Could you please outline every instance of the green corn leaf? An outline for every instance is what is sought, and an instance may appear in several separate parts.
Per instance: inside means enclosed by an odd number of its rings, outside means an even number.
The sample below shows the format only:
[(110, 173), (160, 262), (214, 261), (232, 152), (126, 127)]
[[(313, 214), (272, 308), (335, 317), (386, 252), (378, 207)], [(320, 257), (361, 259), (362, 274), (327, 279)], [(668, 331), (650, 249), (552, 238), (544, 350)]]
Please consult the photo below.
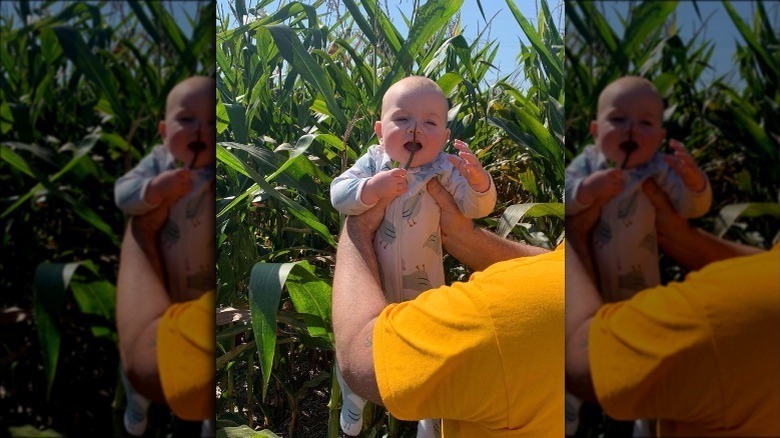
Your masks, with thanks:
[(724, 0), (723, 4), (736, 27), (748, 45), (765, 72), (776, 77), (780, 74), (780, 66), (775, 58), (774, 61), (771, 56), (756, 38), (756, 34), (750, 28), (741, 18), (730, 3)]
[(325, 100), (330, 113), (333, 115), (343, 128), (346, 128), (348, 122), (338, 102), (335, 97), (335, 92), (327, 80), (327, 76), (322, 68), (312, 56), (306, 50), (303, 46), (295, 33), (289, 27), (282, 25), (269, 25), (264, 28), (270, 32), (280, 52), (285, 59), (292, 67), (299, 74), (317, 90)]
[(54, 381), (58, 362), (61, 338), (59, 321), (64, 305), (66, 292), (72, 277), (81, 262), (73, 263), (44, 263), (37, 266), (34, 278), (34, 293), (35, 315), (38, 337), (42, 348), (44, 371), (46, 376), (47, 388), (46, 397), (49, 398)]
[(335, 247), (336, 243), (326, 226), (321, 223), (309, 210), (288, 198), (280, 193), (268, 184), (268, 182), (253, 169), (243, 163), (234, 156), (221, 145), (217, 145), (217, 159), (223, 162), (235, 170), (252, 178), (264, 192), (283, 203), (287, 207), (287, 211), (305, 224), (332, 246)]
[(374, 108), (378, 107), (382, 97), (389, 87), (404, 76), (408, 75), (413, 63), (413, 56), (420, 52), (421, 48), (432, 38), (434, 34), (444, 26), (462, 5), (463, 0), (431, 0), (420, 7), (416, 18), (409, 32), (409, 36), (401, 47), (390, 71), (385, 77), (376, 93), (372, 98), (369, 108)]
[(262, 394), (262, 399), (265, 399), (273, 365), (276, 345), (277, 322), (276, 313), (278, 308), (283, 287), (290, 272), (296, 263), (256, 263), (251, 271), (249, 285), (249, 300), (253, 331), (257, 342), (261, 369), (263, 377)]
[(563, 85), (563, 72), (562, 61), (551, 54), (541, 37), (536, 31), (531, 24), (522, 14), (512, 0), (506, 0), (507, 4), (512, 12), (515, 18), (520, 25), (523, 31), (536, 51), (545, 67), (545, 71), (550, 75), (550, 79), (557, 84)]
[(763, 216), (768, 216), (780, 218), (780, 204), (776, 203), (741, 203), (728, 205), (722, 208), (719, 213), (719, 221), (716, 222), (716, 227), (715, 234), (719, 237), (723, 236), (739, 218), (751, 218)]
[(332, 347), (334, 340), (330, 322), (331, 318), (331, 287), (328, 282), (317, 277), (314, 272), (314, 267), (305, 261), (301, 261), (292, 271), (288, 277), (287, 285), (293, 305), (298, 312), (317, 316), (315, 320), (323, 323), (317, 326), (307, 325), (307, 330), (311, 336), (325, 338)]
[(70, 26), (54, 26), (52, 28), (60, 43), (67, 58), (71, 60), (77, 67), (97, 88), (103, 97), (108, 99), (114, 112), (124, 123), (129, 125), (129, 117), (124, 107), (119, 101), (116, 83), (109, 78), (114, 77), (109, 72), (104, 65), (92, 52), (83, 40), (79, 31)]
[(496, 234), (502, 237), (506, 237), (509, 233), (523, 217), (529, 217), (534, 218), (550, 216), (564, 219), (565, 214), (564, 205), (561, 203), (529, 203), (525, 204), (519, 204), (510, 206), (505, 210), (500, 219), (497, 232)]

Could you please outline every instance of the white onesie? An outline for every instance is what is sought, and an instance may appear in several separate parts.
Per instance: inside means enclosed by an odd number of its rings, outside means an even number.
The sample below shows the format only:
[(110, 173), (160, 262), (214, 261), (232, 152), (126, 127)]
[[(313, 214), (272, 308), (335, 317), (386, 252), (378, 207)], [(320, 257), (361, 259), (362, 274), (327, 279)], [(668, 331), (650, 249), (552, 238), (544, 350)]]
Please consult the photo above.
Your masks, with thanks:
[[(642, 183), (651, 176), (667, 194), (676, 211), (683, 217), (692, 218), (704, 215), (710, 208), (712, 201), (712, 191), (708, 179), (704, 191), (695, 193), (687, 188), (680, 177), (663, 161), (663, 154), (657, 152), (649, 161), (633, 168), (624, 170), (624, 190), (606, 203), (592, 237), (594, 259), (599, 276), (601, 291), (608, 297), (624, 297), (646, 288), (660, 284), (660, 273), (655, 224), (655, 207), (642, 190)], [(608, 167), (607, 158), (593, 145), (588, 145), (565, 170), (565, 206), (567, 215), (573, 215), (588, 207), (577, 202), (577, 193), (583, 180), (590, 174)]]
[[(209, 290), (214, 290), (216, 285), (215, 260), (215, 168), (213, 165), (191, 170), (193, 186), (190, 192), (176, 201), (171, 208), (168, 219), (161, 233), (161, 249), (163, 262), (167, 278), (169, 294), (173, 297), (196, 297)], [(142, 215), (157, 207), (146, 202), (144, 197), (149, 184), (154, 177), (165, 171), (176, 169), (176, 160), (164, 146), (158, 145), (132, 170), (117, 180), (115, 186), (115, 202), (122, 211), (130, 215)]]
[[(377, 231), (373, 243), (379, 266), (385, 294), (389, 302), (400, 302), (413, 299), (424, 291), (444, 284), (444, 275), (440, 233), (440, 209), (426, 189), (427, 182), (436, 177), (454, 198), (460, 210), (466, 217), (475, 218), (487, 216), (494, 209), (496, 201), (496, 190), (491, 178), (489, 190), (482, 193), (476, 192), (447, 158), (447, 154), (441, 152), (431, 163), (407, 169), (407, 191), (392, 201), (387, 208), (383, 222)], [(395, 163), (380, 145), (373, 145), (351, 168), (331, 182), (331, 202), (337, 210), (348, 215), (360, 214), (373, 206), (362, 203), (360, 197), (364, 186), (368, 179), (380, 171), (393, 169)]]

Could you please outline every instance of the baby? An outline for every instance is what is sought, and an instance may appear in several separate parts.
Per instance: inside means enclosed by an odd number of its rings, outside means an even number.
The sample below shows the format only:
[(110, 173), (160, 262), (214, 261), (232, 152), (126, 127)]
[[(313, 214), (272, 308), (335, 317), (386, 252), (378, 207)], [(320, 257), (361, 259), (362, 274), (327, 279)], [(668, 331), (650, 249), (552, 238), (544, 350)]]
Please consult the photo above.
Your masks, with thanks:
[[(195, 75), (179, 83), (169, 93), (166, 100), (165, 119), (159, 122), (158, 129), (164, 144), (156, 146), (136, 167), (115, 182), (115, 200), (118, 207), (128, 215), (142, 215), (156, 208), (166, 201), (173, 201), (166, 224), (161, 234), (160, 248), (166, 285), (172, 301), (176, 302), (193, 300), (216, 287), (215, 260), (215, 131), (216, 85), (214, 79)], [(127, 406), (124, 417), (125, 428), (131, 435), (140, 436), (145, 432), (149, 401), (132, 389), (123, 373), (121, 373), (126, 390)]]
[[(674, 152), (672, 156), (658, 152), (667, 134), (663, 126), (663, 100), (651, 82), (641, 77), (627, 76), (610, 83), (599, 96), (596, 121), (591, 122), (590, 131), (597, 144), (588, 146), (567, 167), (565, 175), (565, 202), (567, 215), (577, 214), (598, 200), (606, 200), (592, 237), (593, 253), (601, 292), (605, 301), (618, 301), (628, 299), (638, 291), (660, 284), (660, 273), (655, 225), (655, 211), (652, 204), (641, 190), (642, 181), (652, 177), (665, 191), (679, 214), (687, 218), (701, 217), (709, 210), (712, 200), (711, 188), (707, 178), (679, 141), (671, 140), (670, 145)], [(569, 403), (580, 404), (567, 394), (567, 436), (572, 432), (569, 427), (572, 418)]]
[[(464, 142), (455, 139), (454, 146), (459, 150), (458, 157), (442, 152), (451, 132), (447, 128), (448, 101), (436, 82), (424, 77), (412, 76), (398, 81), (389, 88), (383, 97), (380, 121), (375, 122), (375, 131), (380, 144), (373, 146), (349, 169), (331, 183), (331, 201), (336, 209), (347, 215), (360, 214), (373, 206), (382, 198), (394, 198), (386, 210), (384, 220), (373, 240), (385, 294), (389, 302), (399, 302), (413, 299), (424, 291), (445, 284), (439, 224), (441, 211), (426, 190), (426, 183), (436, 177), (454, 197), (463, 214), (471, 218), (487, 216), (496, 204), (496, 190), (491, 178)], [(362, 410), (366, 402), (351, 391), (337, 372), (344, 398), (340, 419), (341, 427), (347, 435), (356, 436), (362, 428)], [(418, 436), (436, 436), (437, 421), (423, 419), (418, 426)]]

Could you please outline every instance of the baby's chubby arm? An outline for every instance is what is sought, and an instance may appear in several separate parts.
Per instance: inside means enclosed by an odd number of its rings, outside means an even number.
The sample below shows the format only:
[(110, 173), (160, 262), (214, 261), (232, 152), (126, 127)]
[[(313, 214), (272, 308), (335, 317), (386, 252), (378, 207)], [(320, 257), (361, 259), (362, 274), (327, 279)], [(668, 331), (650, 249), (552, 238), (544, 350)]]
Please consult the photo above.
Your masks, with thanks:
[(566, 168), (565, 173), (565, 203), (567, 215), (575, 215), (597, 202), (606, 201), (612, 198), (621, 192), (623, 188), (623, 175), (619, 169), (604, 169), (601, 155), (594, 146), (589, 146), (582, 150)]
[(374, 206), (380, 199), (387, 198), (394, 198), (402, 194), (407, 190), (406, 171), (402, 168), (396, 168), (394, 169), (381, 171), (368, 179), (365, 184), (361, 193), (360, 199), (364, 204)]
[(622, 191), (623, 187), (623, 180), (622, 171), (617, 168), (612, 168), (597, 171), (589, 175), (583, 179), (576, 194), (576, 201), (582, 205), (589, 206), (598, 201), (605, 201), (611, 199)]
[(381, 171), (377, 171), (381, 163), (381, 152), (372, 149), (358, 159), (353, 166), (332, 181), (330, 188), (331, 204), (340, 212), (347, 215), (356, 215), (365, 212), (383, 198), (389, 197), (394, 198), (403, 193), (407, 190), (406, 171), (399, 168)]
[(164, 200), (175, 200), (187, 194), (192, 188), (192, 183), (190, 175), (190, 170), (187, 168), (179, 168), (165, 171), (153, 178), (150, 182), (148, 186), (144, 197), (146, 202), (153, 205), (157, 205)]
[(669, 143), (670, 147), (675, 151), (671, 154), (663, 156), (664, 160), (681, 179), (687, 188), (695, 193), (699, 193), (705, 190), (708, 180), (705, 174), (698, 166), (680, 141), (671, 139)]
[(458, 151), (458, 155), (446, 155), (447, 160), (453, 167), (450, 177), (441, 179), (442, 184), (454, 198), (462, 214), (469, 218), (485, 217), (494, 210), (497, 199), (496, 188), (489, 173), (483, 168), (476, 155), (471, 152), (466, 143), (460, 140), (454, 140), (453, 144)]
[(706, 175), (699, 167), (680, 141), (671, 139), (669, 145), (674, 150), (672, 154), (663, 154), (663, 160), (670, 168), (671, 172), (662, 173), (660, 177), (655, 178), (669, 197), (678, 214), (685, 218), (694, 218), (702, 216), (708, 212), (712, 204), (712, 188)]
[(482, 193), (487, 192), (492, 186), (490, 174), (484, 169), (475, 154), (471, 152), (466, 143), (456, 138), (452, 143), (458, 151), (458, 156), (448, 154), (447, 158), (466, 179), (471, 187), (477, 192)]
[(176, 200), (190, 191), (192, 187), (190, 176), (188, 169), (174, 169), (162, 171), (166, 163), (164, 150), (157, 148), (148, 155), (132, 170), (118, 179), (115, 185), (115, 203), (124, 212), (131, 215), (139, 215), (147, 213), (166, 200)]

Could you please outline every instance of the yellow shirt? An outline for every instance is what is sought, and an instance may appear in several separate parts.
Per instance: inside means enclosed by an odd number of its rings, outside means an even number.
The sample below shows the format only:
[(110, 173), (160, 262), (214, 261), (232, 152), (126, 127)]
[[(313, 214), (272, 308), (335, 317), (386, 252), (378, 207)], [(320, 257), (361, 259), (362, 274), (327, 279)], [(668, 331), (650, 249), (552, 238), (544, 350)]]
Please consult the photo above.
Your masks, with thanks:
[(629, 301), (602, 306), (592, 321), (589, 334), (589, 356), (592, 378), (598, 399), (607, 414), (617, 419), (658, 418), (660, 436), (780, 436), (780, 245), (769, 252), (717, 262), (689, 275), (683, 283), (673, 283), (641, 292)]
[(442, 437), (559, 437), (564, 435), (563, 411), (564, 395), (564, 252), (560, 250), (535, 257), (521, 258), (495, 264), (484, 271), (473, 274), (468, 283), (459, 283), (425, 292), (415, 300), (391, 305), (383, 311), (376, 321), (373, 334), (375, 371), (382, 400), (389, 411), (399, 419), (443, 418)]
[(209, 419), (214, 418), (215, 382), (215, 294), (213, 291), (202, 295), (199, 299), (191, 301), (174, 304), (166, 311), (159, 324), (157, 332), (158, 345), (157, 352), (161, 382), (166, 400), (170, 408), (178, 418), (190, 421)]

